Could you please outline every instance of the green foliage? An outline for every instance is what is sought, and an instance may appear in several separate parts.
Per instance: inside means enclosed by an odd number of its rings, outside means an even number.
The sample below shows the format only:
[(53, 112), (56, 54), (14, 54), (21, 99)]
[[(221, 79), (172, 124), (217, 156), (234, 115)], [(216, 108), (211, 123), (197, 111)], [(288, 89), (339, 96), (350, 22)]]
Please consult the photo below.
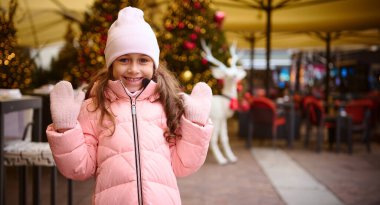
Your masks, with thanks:
[(212, 77), (210, 69), (210, 65), (201, 55), (201, 45), (200, 40), (203, 39), (207, 42), (207, 44), (212, 46), (212, 50), (214, 57), (227, 65), (227, 61), (229, 56), (229, 52), (224, 33), (221, 29), (221, 22), (215, 21), (215, 11), (210, 8), (210, 0), (173, 0), (170, 5), (164, 19), (164, 30), (159, 33), (159, 41), (161, 49), (161, 57), (167, 64), (168, 69), (172, 70), (179, 78), (184, 87), (184, 91), (190, 91), (195, 83), (202, 81), (207, 82), (213, 89), (214, 93), (219, 92), (217, 80)]

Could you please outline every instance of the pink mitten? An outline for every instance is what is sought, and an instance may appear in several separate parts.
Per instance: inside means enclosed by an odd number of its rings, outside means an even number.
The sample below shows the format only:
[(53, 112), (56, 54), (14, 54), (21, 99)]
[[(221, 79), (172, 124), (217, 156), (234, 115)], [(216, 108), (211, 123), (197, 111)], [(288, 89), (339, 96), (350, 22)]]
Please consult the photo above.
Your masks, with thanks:
[(182, 96), (183, 102), (184, 100), (185, 117), (189, 120), (195, 123), (197, 123), (201, 125), (205, 125), (206, 124), (209, 117), (211, 107), (211, 103), (212, 93), (211, 88), (205, 83), (201, 82), (196, 84), (192, 91), (190, 95), (183, 94)]
[(50, 106), (53, 124), (56, 130), (65, 130), (70, 129), (75, 127), (81, 106), (85, 96), (84, 92), (80, 91), (77, 95), (74, 95), (74, 91), (70, 82), (65, 81), (61, 81), (56, 84), (50, 94)]

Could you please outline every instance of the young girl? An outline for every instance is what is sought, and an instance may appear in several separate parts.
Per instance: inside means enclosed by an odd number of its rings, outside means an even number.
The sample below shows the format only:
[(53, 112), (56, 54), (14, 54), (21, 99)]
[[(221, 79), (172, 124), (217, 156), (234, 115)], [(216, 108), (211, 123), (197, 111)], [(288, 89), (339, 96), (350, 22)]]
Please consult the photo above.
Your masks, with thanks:
[(174, 77), (159, 64), (159, 49), (156, 37), (152, 29), (144, 20), (142, 11), (136, 8), (128, 7), (119, 11), (118, 18), (109, 29), (105, 52), (106, 70), (102, 71), (89, 86), (86, 99), (83, 103), (84, 95), (83, 91), (76, 96), (70, 83), (65, 81), (57, 83), (50, 95), (53, 124), (49, 125), (47, 129), (48, 140), (57, 166), (61, 173), (66, 177), (77, 180), (83, 180), (96, 176), (96, 184), (93, 204), (153, 205), (162, 204), (166, 205), (182, 203), (177, 185), (176, 178), (192, 174), (200, 168), (205, 160), (212, 130), (212, 126), (208, 117), (211, 105), (211, 89), (204, 83), (198, 83), (194, 88), (191, 95), (180, 94), (178, 85)]

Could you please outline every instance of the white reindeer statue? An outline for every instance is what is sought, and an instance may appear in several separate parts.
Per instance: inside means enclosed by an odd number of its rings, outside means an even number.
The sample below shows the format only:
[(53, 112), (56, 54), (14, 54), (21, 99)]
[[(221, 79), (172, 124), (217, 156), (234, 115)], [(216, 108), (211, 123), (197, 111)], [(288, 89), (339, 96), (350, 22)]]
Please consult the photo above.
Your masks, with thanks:
[[(218, 163), (222, 165), (230, 162), (234, 162), (238, 161), (231, 149), (229, 142), (227, 119), (233, 116), (234, 112), (230, 107), (231, 100), (237, 100), (237, 85), (238, 81), (242, 80), (246, 76), (246, 72), (240, 67), (236, 65), (239, 59), (236, 49), (236, 43), (233, 43), (230, 47), (230, 52), (231, 56), (230, 67), (228, 67), (220, 61), (213, 57), (210, 47), (206, 45), (205, 41), (202, 38), (201, 43), (203, 49), (202, 56), (215, 66), (211, 68), (212, 74), (214, 78), (218, 79), (222, 79), (224, 83), (221, 95), (214, 95), (212, 99), (212, 105), (211, 110), (210, 117), (213, 122), (214, 128), (210, 143), (210, 147)], [(225, 155), (225, 157), (222, 153), (218, 146), (219, 140)]]

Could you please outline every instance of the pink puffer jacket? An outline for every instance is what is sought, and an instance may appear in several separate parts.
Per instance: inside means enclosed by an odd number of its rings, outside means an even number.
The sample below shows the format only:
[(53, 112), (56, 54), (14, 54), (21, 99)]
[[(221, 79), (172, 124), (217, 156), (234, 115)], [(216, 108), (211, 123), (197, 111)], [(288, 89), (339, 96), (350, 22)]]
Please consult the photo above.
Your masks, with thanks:
[[(92, 112), (94, 107), (93, 102), (90, 98), (83, 103), (76, 127), (63, 133), (56, 132), (51, 124), (47, 129), (48, 139), (57, 167), (64, 176), (76, 180), (83, 180), (96, 176), (96, 185), (93, 204), (103, 205), (107, 204), (114, 205), (120, 204), (125, 205), (138, 205), (138, 178), (136, 169), (137, 165), (135, 160), (137, 155), (135, 151), (131, 107), (131, 100), (120, 83), (116, 81), (109, 81), (106, 97), (111, 101), (110, 107), (115, 115), (116, 127), (114, 134), (110, 136), (111, 121), (106, 121), (106, 128), (99, 125), (100, 111)], [(175, 146), (170, 146), (163, 136), (163, 132), (166, 128), (166, 117), (162, 106), (154, 92), (156, 85), (152, 80), (143, 92), (137, 97), (136, 104), (137, 128), (140, 156), (142, 199), (144, 205), (162, 205), (181, 204), (180, 194), (177, 185), (176, 176), (180, 177), (192, 174), (202, 166), (206, 157), (212, 129), (211, 122), (204, 127), (194, 124), (182, 116), (181, 123), (182, 138), (176, 142)]]

